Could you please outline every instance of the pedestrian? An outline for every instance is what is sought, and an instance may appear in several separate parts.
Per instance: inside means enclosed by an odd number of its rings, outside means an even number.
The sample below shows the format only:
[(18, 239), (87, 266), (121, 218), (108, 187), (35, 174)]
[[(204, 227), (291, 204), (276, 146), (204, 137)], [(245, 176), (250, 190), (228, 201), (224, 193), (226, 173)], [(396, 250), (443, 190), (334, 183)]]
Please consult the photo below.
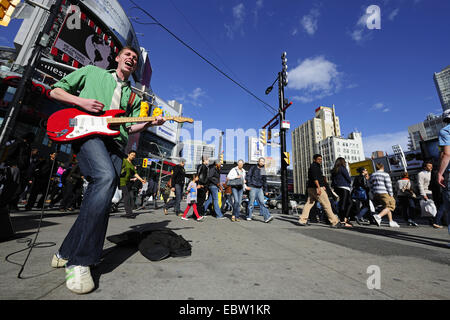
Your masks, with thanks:
[(227, 176), (227, 183), (231, 188), (232, 193), (233, 197), (233, 206), (232, 221), (240, 221), (240, 211), (243, 194), (244, 190), (248, 187), (245, 185), (246, 177), (246, 173), (243, 168), (244, 164), (244, 160), (238, 160), (237, 166), (231, 169)]
[(339, 197), (338, 208), (338, 215), (340, 219), (342, 226), (347, 227), (353, 227), (349, 220), (349, 214), (352, 207), (351, 190), (351, 185), (352, 181), (348, 171), (346, 167), (346, 162), (344, 158), (340, 157), (336, 159), (335, 164), (331, 172), (332, 183), (332, 187)]
[(61, 163), (58, 167), (54, 181), (52, 191), (51, 191), (49, 207), (50, 209), (53, 208), (56, 203), (63, 199), (63, 192), (64, 188), (63, 176), (65, 180), (65, 173), (67, 170), (65, 167), (64, 163)]
[[(431, 182), (432, 176), (433, 165), (431, 161), (425, 161), (423, 164), (423, 170), (417, 174), (417, 183), (419, 192), (420, 200), (427, 201), (432, 200), (436, 203), (433, 193), (430, 189)], [(441, 205), (438, 210), (435, 217), (430, 217), (429, 222), (434, 228), (439, 229), (443, 228), (441, 221), (444, 211), (445, 207)]]
[(213, 167), (208, 169), (208, 184), (209, 196), (203, 207), (205, 214), (209, 205), (213, 202), (214, 211), (217, 219), (225, 219), (221, 211), (219, 204), (219, 200), (218, 195), (219, 191), (222, 192), (223, 188), (220, 182), (220, 178), (221, 164), (219, 160), (215, 160)]
[(204, 217), (205, 216), (200, 216), (197, 210), (197, 203), (196, 205), (197, 197), (197, 186), (198, 178), (199, 178), (197, 174), (194, 174), (192, 181), (188, 184), (187, 189), (187, 206), (185, 210), (181, 219), (186, 221), (189, 219), (186, 216), (192, 206), (195, 215), (197, 219), (197, 221), (201, 221)]
[(57, 152), (50, 152), (47, 158), (40, 161), (37, 166), (34, 173), (34, 178), (33, 183), (31, 187), (30, 194), (24, 210), (31, 211), (39, 195), (41, 196), (37, 204), (38, 208), (43, 208), (45, 199), (49, 186), (52, 177), (56, 174), (57, 168), (56, 162)]
[(252, 215), (255, 199), (259, 205), (260, 212), (263, 216), (265, 224), (269, 222), (274, 219), (273, 218), (266, 206), (264, 204), (264, 194), (268, 195), (267, 179), (267, 175), (265, 169), (265, 158), (261, 157), (258, 160), (257, 164), (251, 167), (246, 175), (247, 182), (246, 184), (249, 189), (249, 198), (248, 213), (247, 220), (250, 221), (252, 220)]
[(171, 179), (171, 187), (173, 192), (175, 192), (175, 197), (174, 201), (170, 201), (165, 204), (165, 211), (166, 213), (168, 208), (174, 207), (175, 214), (179, 216), (183, 216), (181, 211), (180, 206), (182, 199), (184, 187), (185, 179), (185, 171), (184, 167), (185, 163), (185, 159), (181, 159), (179, 164), (174, 167)]
[(76, 158), (73, 158), (70, 167), (66, 170), (65, 174), (65, 178), (63, 190), (63, 198), (60, 204), (59, 211), (63, 212), (70, 211), (74, 211), (76, 205), (76, 201), (79, 194), (78, 189), (81, 189), (83, 181), (81, 172)]
[(313, 157), (313, 161), (309, 168), (308, 173), (307, 187), (308, 197), (299, 220), (298, 224), (301, 226), (306, 226), (309, 215), (311, 209), (315, 204), (317, 200), (325, 212), (327, 216), (328, 220), (333, 228), (342, 227), (338, 218), (334, 213), (332, 209), (330, 201), (326, 191), (325, 182), (325, 178), (322, 172), (321, 163), (322, 165), (322, 155), (316, 153)]
[(30, 179), (28, 169), (33, 166), (32, 159), (33, 158), (31, 145), (35, 139), (35, 135), (32, 131), (7, 142), (5, 149), (2, 155), (2, 162), (5, 162), (6, 166), (10, 166), (11, 173), (19, 179), (14, 191), (10, 190), (12, 197), (8, 201), (8, 205), (11, 210), (19, 211), (18, 205), (22, 194), (27, 186)]
[(209, 167), (208, 169), (209, 162), (209, 158), (206, 156), (202, 156), (202, 162), (197, 168), (197, 174), (199, 178), (198, 180), (197, 187), (197, 205), (199, 213), (201, 216), (205, 216), (204, 204), (205, 202), (208, 191), (208, 177)]
[(161, 193), (163, 198), (164, 204), (163, 208), (164, 210), (164, 214), (167, 215), (168, 215), (168, 211), (166, 207), (169, 203), (170, 202), (171, 203), (175, 201), (175, 194), (172, 187), (172, 177), (171, 177), (164, 187), (163, 189), (162, 187)]
[(373, 216), (378, 226), (381, 226), (382, 217), (388, 216), (389, 224), (390, 227), (399, 227), (399, 225), (393, 220), (392, 215), (394, 211), (396, 206), (396, 202), (393, 196), (393, 192), (391, 179), (388, 173), (384, 172), (384, 165), (381, 163), (377, 163), (376, 166), (377, 171), (371, 175), (369, 182), (370, 182), (370, 188), (373, 194), (374, 204), (376, 205), (380, 205), (383, 207), (382, 211), (378, 214), (374, 214)]
[(413, 190), (412, 184), (410, 180), (408, 172), (403, 172), (400, 179), (397, 182), (397, 198), (399, 202), (399, 206), (401, 210), (403, 218), (408, 224), (408, 226), (418, 226), (418, 224), (414, 222), (413, 218), (414, 216), (416, 195)]
[(149, 181), (146, 179), (148, 178), (143, 178), (143, 181), (142, 186), (139, 190), (138, 195), (140, 199), (140, 202), (139, 209), (145, 209), (145, 204), (144, 206), (145, 198), (147, 197), (149, 186)]
[(368, 169), (361, 167), (356, 170), (360, 174), (354, 178), (352, 189), (352, 197), (355, 201), (356, 210), (357, 212), (355, 216), (355, 221), (360, 225), (364, 223), (369, 223), (369, 220), (364, 219), (364, 215), (368, 212), (370, 212), (370, 203), (369, 194), (370, 190)]
[(132, 161), (136, 158), (136, 151), (132, 150), (128, 154), (127, 158), (123, 159), (121, 172), (120, 177), (120, 183), (119, 187), (122, 192), (122, 201), (123, 199), (126, 214), (122, 215), (122, 217), (133, 219), (138, 215), (133, 213), (134, 203), (133, 190), (132, 190), (134, 182), (133, 177), (140, 181), (144, 181), (138, 174), (134, 165)]
[[(112, 198), (119, 183), (122, 162), (124, 155), (123, 150), (128, 141), (128, 135), (145, 130), (149, 127), (163, 124), (165, 120), (159, 115), (154, 121), (135, 124), (126, 124), (120, 125), (120, 134), (114, 137), (100, 136), (93, 136), (72, 142), (72, 149), (77, 156), (80, 168), (89, 183), (86, 190), (78, 217), (58, 251), (53, 257), (52, 267), (66, 267), (66, 285), (69, 290), (81, 294), (91, 292), (94, 288), (94, 283), (90, 271), (90, 266), (98, 264), (102, 255)], [(127, 110), (127, 114), (132, 117), (138, 117), (140, 113), (140, 105), (141, 99), (132, 92), (129, 78), (136, 69), (140, 52), (134, 48), (127, 46), (121, 49), (115, 58), (117, 65), (116, 70), (105, 70), (95, 66), (89, 65), (74, 71), (52, 86), (51, 98), (70, 105), (75, 105), (92, 114), (99, 114), (103, 111), (116, 108)]]
[[(440, 130), (439, 135), (440, 157), (438, 176), (438, 181), (439, 185), (443, 188), (443, 201), (442, 205), (444, 212), (447, 214), (448, 232), (450, 236), (450, 177), (449, 179), (450, 171), (450, 108), (444, 111), (442, 116), (442, 120), (446, 126)], [(450, 241), (446, 246), (450, 247)]]

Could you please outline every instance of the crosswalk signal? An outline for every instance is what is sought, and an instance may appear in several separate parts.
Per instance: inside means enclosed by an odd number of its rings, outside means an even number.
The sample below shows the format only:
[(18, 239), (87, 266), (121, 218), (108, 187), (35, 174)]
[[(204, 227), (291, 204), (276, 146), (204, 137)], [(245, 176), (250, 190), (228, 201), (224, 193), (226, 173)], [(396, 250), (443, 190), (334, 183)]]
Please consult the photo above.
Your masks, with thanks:
[(261, 129), (260, 132), (260, 138), (259, 136), (260, 143), (262, 143), (264, 145), (268, 144), (267, 143), (266, 135), (266, 131), (265, 129)]
[(0, 0), (0, 25), (7, 27), (11, 19), (13, 13), (16, 8), (16, 7), (20, 2), (20, 0)]

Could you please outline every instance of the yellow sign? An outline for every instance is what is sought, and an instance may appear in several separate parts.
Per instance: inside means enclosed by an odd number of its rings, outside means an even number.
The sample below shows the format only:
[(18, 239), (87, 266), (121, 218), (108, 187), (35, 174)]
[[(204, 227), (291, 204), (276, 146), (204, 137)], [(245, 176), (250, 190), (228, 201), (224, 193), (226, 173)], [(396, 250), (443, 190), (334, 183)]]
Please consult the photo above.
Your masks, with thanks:
[(359, 174), (357, 171), (358, 168), (363, 167), (367, 169), (369, 174), (371, 174), (374, 172), (374, 168), (373, 161), (370, 159), (362, 161), (353, 163), (349, 163), (350, 173), (351, 176), (358, 176)]
[(288, 164), (286, 165), (290, 165), (290, 156), (289, 152), (284, 152), (284, 157), (285, 155), (284, 161)]
[(11, 19), (11, 17), (16, 7), (20, 2), (20, 0), (0, 0), (0, 25), (4, 26), (8, 26), (9, 23)]
[(147, 158), (143, 158), (143, 162), (142, 166), (143, 168), (147, 168), (148, 163), (148, 159)]

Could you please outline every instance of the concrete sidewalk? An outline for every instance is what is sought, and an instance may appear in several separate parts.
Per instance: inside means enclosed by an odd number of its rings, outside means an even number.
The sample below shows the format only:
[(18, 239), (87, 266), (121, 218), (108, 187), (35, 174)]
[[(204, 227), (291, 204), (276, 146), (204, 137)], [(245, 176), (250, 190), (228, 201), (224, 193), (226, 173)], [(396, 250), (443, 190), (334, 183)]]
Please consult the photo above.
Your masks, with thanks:
[[(0, 281), (6, 290), (0, 290), (0, 299), (89, 300), (142, 299), (161, 300), (208, 300), (213, 299), (226, 300), (370, 299), (450, 299), (450, 250), (446, 245), (450, 240), (446, 228), (437, 230), (425, 225), (415, 228), (401, 224), (401, 229), (371, 226), (356, 226), (351, 229), (332, 229), (324, 224), (313, 224), (303, 228), (296, 224), (298, 216), (274, 214), (275, 220), (266, 224), (256, 211), (253, 221), (231, 222), (229, 211), (225, 220), (218, 220), (210, 216), (200, 223), (192, 219), (184, 221), (172, 213), (164, 215), (162, 209), (141, 211), (136, 219), (131, 220), (120, 217), (123, 211), (111, 215), (108, 228), (107, 236), (116, 235), (137, 228), (151, 229), (168, 228), (181, 235), (192, 243), (192, 255), (184, 258), (170, 258), (157, 262), (148, 261), (135, 247), (119, 247), (107, 240), (105, 242), (103, 263), (91, 270), (97, 287), (91, 294), (77, 295), (65, 288), (64, 269), (54, 269), (50, 267), (51, 256), (56, 252), (77, 216), (77, 211), (70, 213), (61, 213), (56, 210), (45, 211), (36, 247), (32, 251), (22, 275), (23, 279), (18, 278), (18, 272), (28, 253), (26, 239), (33, 240), (40, 216), (40, 211), (12, 213), (11, 218), (18, 238), (0, 243)], [(380, 289), (369, 289), (367, 284), (372, 272), (370, 266), (377, 266), (380, 272)]]

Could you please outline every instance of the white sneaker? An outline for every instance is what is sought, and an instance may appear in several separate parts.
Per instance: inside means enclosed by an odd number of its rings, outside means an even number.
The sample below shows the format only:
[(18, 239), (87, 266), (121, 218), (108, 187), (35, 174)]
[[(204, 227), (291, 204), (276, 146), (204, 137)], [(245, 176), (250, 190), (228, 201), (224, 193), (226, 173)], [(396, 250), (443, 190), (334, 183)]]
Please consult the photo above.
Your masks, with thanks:
[(94, 289), (95, 285), (90, 272), (90, 268), (85, 266), (70, 266), (65, 268), (66, 274), (66, 285), (68, 289), (75, 293), (79, 294), (83, 294), (88, 293)]
[(68, 260), (66, 260), (58, 256), (58, 254), (54, 254), (51, 262), (51, 266), (54, 268), (61, 268), (65, 266)]
[(188, 218), (184, 217), (181, 217), (182, 220), (188, 221)]
[(390, 221), (389, 224), (390, 228), (391, 227), (399, 228), (400, 227), (397, 222), (393, 221)]
[(198, 221), (200, 221), (204, 219), (205, 217), (204, 216), (200, 216), (197, 220)]
[(382, 225), (381, 224), (382, 219), (378, 214), (374, 214), (373, 216), (378, 226)]

